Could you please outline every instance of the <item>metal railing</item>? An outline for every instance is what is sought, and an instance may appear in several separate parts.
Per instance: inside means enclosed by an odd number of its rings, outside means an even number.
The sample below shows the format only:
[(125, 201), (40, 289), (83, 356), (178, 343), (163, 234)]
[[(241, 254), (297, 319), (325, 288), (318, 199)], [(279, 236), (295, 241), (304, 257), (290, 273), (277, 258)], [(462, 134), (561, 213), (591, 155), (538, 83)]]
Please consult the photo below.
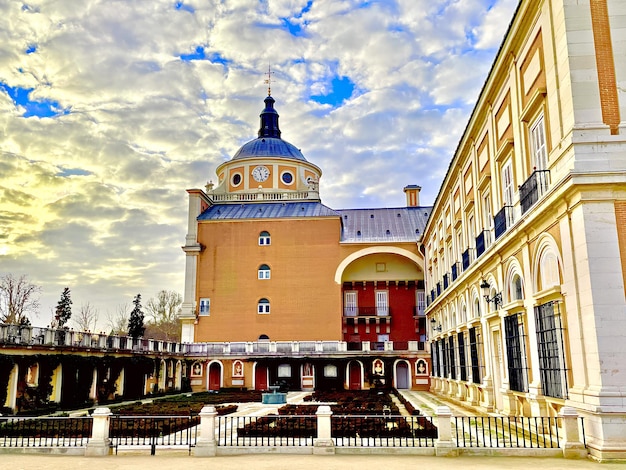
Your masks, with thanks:
[(317, 416), (301, 415), (269, 415), (267, 416), (217, 416), (217, 428), (216, 441), (218, 446), (301, 446), (312, 446), (314, 439), (317, 435)]
[(499, 238), (514, 222), (513, 217), (513, 206), (505, 205), (494, 217), (494, 233), (495, 239)]
[(522, 214), (529, 210), (548, 189), (550, 181), (550, 170), (535, 170), (530, 176), (519, 188), (520, 205)]
[(93, 421), (91, 417), (65, 417), (61, 418), (49, 417), (26, 418), (6, 417), (0, 417), (0, 447), (82, 447), (86, 445), (91, 435)]
[(454, 417), (453, 435), (455, 434), (457, 447), (478, 447), (501, 448), (509, 447), (516, 448), (560, 448), (558, 418), (548, 417), (467, 417)]
[(390, 415), (382, 416), (365, 415), (361, 416), (349, 415), (332, 415), (331, 420), (331, 434), (336, 447), (349, 447), (353, 446), (364, 447), (433, 447), (437, 436), (437, 428), (433, 423), (431, 417), (419, 416), (394, 416)]
[(360, 317), (365, 316), (374, 317), (378, 316), (379, 317), (387, 316), (391, 315), (391, 309), (388, 307), (384, 307), (369, 306), (365, 307), (344, 307), (344, 317)]
[(156, 446), (182, 446), (187, 447), (190, 453), (197, 440), (197, 429), (201, 419), (197, 416), (132, 416), (112, 415), (110, 421), (109, 430), (110, 446), (118, 452), (119, 447), (136, 446), (150, 447), (151, 455), (155, 454)]

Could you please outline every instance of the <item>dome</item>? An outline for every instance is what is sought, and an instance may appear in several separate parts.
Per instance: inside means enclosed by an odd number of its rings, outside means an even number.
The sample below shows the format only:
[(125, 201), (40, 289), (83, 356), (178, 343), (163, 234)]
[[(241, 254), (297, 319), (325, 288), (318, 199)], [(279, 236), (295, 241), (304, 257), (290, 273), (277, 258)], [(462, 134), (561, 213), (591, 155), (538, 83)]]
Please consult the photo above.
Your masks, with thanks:
[(259, 137), (243, 145), (235, 154), (232, 160), (257, 157), (271, 157), (295, 159), (302, 161), (307, 161), (301, 152), (292, 144), (279, 138), (269, 137)]

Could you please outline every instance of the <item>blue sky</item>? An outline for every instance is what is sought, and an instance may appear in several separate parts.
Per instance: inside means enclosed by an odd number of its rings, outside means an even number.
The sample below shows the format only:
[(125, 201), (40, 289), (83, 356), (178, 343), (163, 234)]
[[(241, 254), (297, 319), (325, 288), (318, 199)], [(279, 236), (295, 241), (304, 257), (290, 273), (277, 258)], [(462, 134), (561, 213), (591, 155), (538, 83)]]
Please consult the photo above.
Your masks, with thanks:
[(0, 273), (24, 274), (43, 288), (37, 324), (46, 325), (65, 285), (70, 287), (76, 309), (88, 302), (100, 312), (101, 323), (139, 293), (147, 300), (162, 289), (183, 290), (184, 257), (180, 247), (185, 241), (186, 188), (202, 187), (215, 176), (215, 168), (255, 135), (267, 88), (265, 72), (272, 66), (272, 88), (284, 138), (301, 149), (307, 159), (324, 170), (320, 186), (323, 203), (334, 208), (383, 207), (404, 206), (403, 186), (421, 184), (423, 205), (432, 203), (518, 0), (206, 0), (133, 2), (128, 0), (31, 0), (0, 3), (0, 162)]

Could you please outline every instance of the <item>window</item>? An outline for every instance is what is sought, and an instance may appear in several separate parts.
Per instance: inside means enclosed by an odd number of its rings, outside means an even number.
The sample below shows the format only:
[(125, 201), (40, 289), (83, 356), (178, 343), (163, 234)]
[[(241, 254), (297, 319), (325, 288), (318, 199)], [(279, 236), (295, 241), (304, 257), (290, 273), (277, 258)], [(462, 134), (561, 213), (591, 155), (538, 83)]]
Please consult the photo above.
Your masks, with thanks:
[(425, 291), (423, 290), (420, 290), (416, 291), (416, 302), (417, 310), (416, 314), (420, 316), (425, 315), (426, 301)]
[(477, 298), (474, 299), (473, 318), (479, 318), (480, 316), (480, 300)]
[(324, 368), (324, 377), (337, 377), (337, 367), (334, 365), (326, 365)]
[(535, 307), (535, 312), (537, 336), (539, 359), (539, 367), (541, 386), (544, 395), (557, 398), (567, 398), (567, 384), (563, 343), (563, 338), (561, 322), (557, 302), (550, 302)]
[(486, 230), (491, 230), (493, 225), (493, 219), (492, 215), (491, 206), (490, 194), (488, 193), (483, 196), (483, 225)]
[(201, 298), (199, 302), (199, 315), (202, 316), (209, 316), (210, 314), (210, 299), (208, 298)]
[(277, 375), (280, 378), (290, 378), (291, 376), (291, 365), (287, 364), (281, 364), (278, 366)]
[(522, 392), (527, 392), (527, 372), (525, 350), (525, 338), (523, 324), (519, 319), (519, 314), (514, 314), (504, 318), (505, 333), (507, 357), (507, 363), (509, 378), (509, 385), (511, 390)]
[(513, 197), (514, 193), (513, 182), (513, 173), (511, 160), (507, 160), (503, 165), (501, 170), (502, 178), (502, 191), (503, 205), (508, 206), (513, 206)]
[(388, 291), (376, 291), (375, 295), (376, 297), (376, 316), (385, 316), (389, 315), (389, 310)]
[(459, 332), (457, 335), (458, 352), (459, 362), (459, 372), (460, 372), (459, 376), (461, 381), (467, 381), (467, 369), (465, 349), (465, 343), (464, 332)]
[(291, 185), (293, 181), (293, 175), (292, 173), (288, 171), (284, 171), (281, 175), (281, 181), (286, 185)]
[(547, 170), (547, 157), (546, 140), (544, 118), (542, 114), (530, 128), (530, 139), (531, 153), (533, 160), (533, 165), (536, 170)]
[(545, 250), (542, 254), (540, 260), (540, 284), (541, 282), (540, 290), (544, 290), (557, 285), (561, 285), (560, 279), (559, 264), (556, 255), (550, 250)]
[(239, 173), (235, 173), (232, 175), (231, 182), (232, 186), (236, 187), (240, 185), (242, 181), (242, 175)]
[(522, 300), (523, 298), (523, 293), (522, 282), (521, 277), (517, 274), (515, 275), (514, 275), (511, 287), (511, 300), (513, 301), (518, 300)]
[(470, 349), (471, 371), (472, 372), (471, 377), (472, 382), (477, 384), (481, 381), (479, 353), (479, 341), (480, 335), (477, 333), (476, 328), (471, 328), (469, 331), (469, 345)]
[(263, 298), (259, 300), (258, 305), (258, 313), (261, 314), (269, 314), (270, 312), (270, 302), (265, 298)]
[(351, 317), (357, 316), (358, 311), (357, 302), (357, 291), (345, 291), (344, 294), (344, 316), (353, 316)]
[(455, 381), (457, 377), (456, 371), (455, 360), (455, 353), (454, 336), (450, 336), (448, 339), (448, 350), (449, 360), (450, 366), (449, 365), (450, 378)]
[(259, 245), (270, 245), (271, 243), (271, 238), (269, 232), (265, 231), (262, 231), (259, 235)]
[(270, 279), (270, 269), (268, 265), (264, 264), (258, 267), (258, 279), (262, 280), (269, 279)]

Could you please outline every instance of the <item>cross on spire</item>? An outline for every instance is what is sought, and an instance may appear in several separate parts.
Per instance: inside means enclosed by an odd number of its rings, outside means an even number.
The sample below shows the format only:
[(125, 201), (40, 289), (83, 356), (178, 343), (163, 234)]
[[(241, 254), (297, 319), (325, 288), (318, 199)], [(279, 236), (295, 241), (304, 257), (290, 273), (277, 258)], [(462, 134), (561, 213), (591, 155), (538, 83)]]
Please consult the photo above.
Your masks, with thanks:
[(273, 75), (275, 73), (271, 71), (271, 67), (268, 63), (268, 72), (265, 73), (266, 76), (267, 74), (267, 79), (264, 80), (264, 83), (268, 85), (268, 96), (271, 96), (271, 75)]

